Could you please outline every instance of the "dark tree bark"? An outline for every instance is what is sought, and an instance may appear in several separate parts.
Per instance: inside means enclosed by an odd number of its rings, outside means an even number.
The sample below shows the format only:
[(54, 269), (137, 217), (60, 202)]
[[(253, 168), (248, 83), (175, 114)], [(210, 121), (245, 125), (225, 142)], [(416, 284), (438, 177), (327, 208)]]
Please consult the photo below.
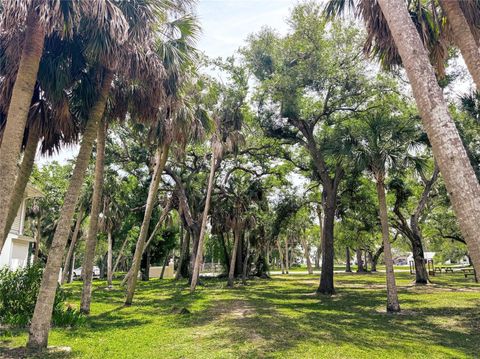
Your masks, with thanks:
[(356, 250), (357, 266), (357, 273), (363, 273), (365, 272), (364, 261), (363, 263), (362, 253), (361, 249), (357, 248)]
[(350, 249), (347, 245), (346, 250), (346, 267), (345, 272), (350, 273), (352, 272), (351, 267), (351, 260)]

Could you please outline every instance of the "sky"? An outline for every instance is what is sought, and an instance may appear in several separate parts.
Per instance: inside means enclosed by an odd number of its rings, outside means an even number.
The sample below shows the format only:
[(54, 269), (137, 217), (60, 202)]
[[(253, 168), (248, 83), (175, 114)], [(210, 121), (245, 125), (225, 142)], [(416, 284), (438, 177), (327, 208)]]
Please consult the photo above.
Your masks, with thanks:
[[(284, 34), (289, 30), (286, 22), (289, 12), (297, 2), (296, 0), (199, 0), (196, 11), (202, 28), (202, 32), (198, 42), (198, 48), (210, 57), (226, 57), (232, 55), (239, 47), (243, 46), (248, 35), (256, 32), (264, 26), (274, 27), (280, 34)], [(78, 151), (78, 146), (72, 146), (62, 149), (59, 153), (51, 157), (45, 157), (37, 155), (36, 161), (40, 166), (55, 160), (64, 163), (69, 160), (75, 158)]]

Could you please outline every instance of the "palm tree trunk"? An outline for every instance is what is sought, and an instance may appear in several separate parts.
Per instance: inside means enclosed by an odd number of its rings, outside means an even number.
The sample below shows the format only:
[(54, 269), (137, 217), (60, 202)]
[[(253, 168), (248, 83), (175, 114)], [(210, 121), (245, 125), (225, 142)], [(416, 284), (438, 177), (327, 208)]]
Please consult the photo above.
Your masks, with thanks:
[(62, 276), (61, 284), (63, 285), (69, 276), (70, 271), (73, 271), (74, 268), (71, 268), (71, 260), (78, 237), (79, 232), (81, 224), (83, 220), (83, 208), (80, 204), (80, 206), (77, 217), (69, 248), (64, 263), (64, 268)]
[(113, 274), (112, 270), (113, 252), (113, 246), (112, 233), (110, 228), (107, 233), (108, 248), (107, 255), (107, 281), (108, 287), (112, 287)]
[(28, 181), (32, 172), (39, 138), (39, 132), (34, 129), (30, 129), (29, 132), (25, 149), (24, 149), (22, 161), (15, 182), (13, 193), (8, 211), (8, 215), (4, 232), (5, 240), (18, 213), (19, 208), (23, 200), (23, 198)]
[(75, 250), (72, 255), (70, 265), (69, 263), (70, 269), (70, 270), (68, 274), (68, 278), (67, 282), (70, 283), (72, 283), (73, 279), (73, 271), (75, 267)]
[(156, 163), (149, 190), (147, 199), (145, 212), (139, 237), (137, 242), (132, 265), (131, 270), (131, 274), (128, 281), (127, 294), (125, 302), (127, 306), (132, 304), (134, 293), (136, 287), (137, 279), (146, 240), (157, 193), (160, 182), (165, 165), (168, 158), (169, 144), (165, 143), (162, 147), (158, 147), (155, 155)]
[(448, 22), (452, 31), (454, 42), (460, 50), (466, 65), (476, 85), (477, 89), (480, 89), (480, 50), (471, 31), (467, 21), (461, 8), (459, 0), (440, 0), (440, 5), (446, 14)]
[(98, 222), (101, 207), (105, 160), (105, 154), (106, 124), (105, 119), (102, 119), (98, 127), (96, 150), (96, 157), (93, 192), (92, 197), (92, 203), (89, 226), (85, 243), (86, 243), (84, 260), (82, 268), (83, 286), (81, 300), (80, 311), (85, 314), (89, 314), (90, 312), (91, 295), (93, 276), (93, 268), (95, 256), (95, 251), (97, 242)]
[(285, 274), (285, 269), (284, 264), (283, 255), (280, 242), (280, 239), (277, 239), (276, 244), (277, 242), (277, 247), (279, 254), (279, 260), (281, 268), (282, 275), (283, 274)]
[(234, 233), (234, 242), (230, 264), (230, 268), (228, 278), (228, 284), (227, 282), (228, 287), (233, 287), (234, 282), (235, 264), (237, 256), (237, 253), (241, 235), (240, 230), (236, 224), (233, 231)]
[(51, 246), (49, 252), (47, 263), (44, 272), (32, 320), (29, 331), (29, 338), (27, 346), (32, 349), (38, 349), (45, 348), (48, 343), (48, 336), (59, 273), (69, 232), (71, 227), (71, 223), (82, 187), (98, 128), (98, 124), (103, 116), (109, 91), (113, 80), (114, 73), (106, 69), (104, 76), (101, 89), (97, 101), (90, 111), (89, 118), (83, 136), (79, 152), (74, 169), (64, 201)]
[(352, 272), (351, 267), (351, 260), (350, 249), (347, 245), (346, 250), (346, 267), (345, 272), (350, 273)]
[(428, 55), (407, 10), (405, 3), (399, 0), (377, 0), (386, 19), (398, 49), (411, 84), (418, 108), (422, 117), (424, 127), (431, 143), (434, 156), (438, 164), (463, 236), (477, 272), (480, 272), (480, 238), (478, 234), (478, 224), (480, 220), (480, 186), (454, 123), (448, 111), (447, 103), (436, 80), (434, 71), (429, 61)]
[(21, 145), (27, 120), (44, 44), (45, 34), (45, 30), (39, 19), (35, 9), (30, 9), (27, 19), (24, 43), (23, 47), (16, 79), (13, 89), (11, 98), (0, 150), (0, 252), (5, 242), (7, 222), (11, 201), (14, 191), (17, 174), (17, 163), (19, 159), (21, 150)]
[(212, 151), (212, 155), (210, 167), (210, 171), (208, 183), (206, 199), (203, 214), (200, 233), (198, 247), (194, 264), (193, 273), (190, 288), (190, 292), (194, 292), (196, 287), (200, 271), (201, 264), (203, 259), (203, 245), (207, 224), (208, 215), (210, 206), (215, 174), (216, 168), (216, 158), (215, 151)]
[(383, 179), (383, 176), (376, 176), (377, 179), (376, 186), (379, 204), (380, 219), (381, 221), (382, 237), (384, 249), (384, 258), (386, 269), (387, 295), (387, 312), (400, 312), (400, 305), (399, 305), (393, 265), (389, 235), (389, 230), (387, 208), (385, 191)]

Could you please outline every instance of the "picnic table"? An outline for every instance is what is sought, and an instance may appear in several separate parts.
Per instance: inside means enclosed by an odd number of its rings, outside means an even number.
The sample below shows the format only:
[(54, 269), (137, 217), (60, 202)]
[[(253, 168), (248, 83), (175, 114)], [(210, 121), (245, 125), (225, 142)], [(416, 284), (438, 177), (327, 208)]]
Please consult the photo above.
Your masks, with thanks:
[(443, 270), (445, 273), (449, 272), (453, 273), (454, 271), (453, 272), (453, 267), (449, 266), (437, 266), (434, 268), (434, 272), (440, 272), (440, 274)]
[(461, 269), (463, 273), (465, 278), (466, 278), (470, 275), (475, 277), (475, 270), (472, 268), (463, 268)]

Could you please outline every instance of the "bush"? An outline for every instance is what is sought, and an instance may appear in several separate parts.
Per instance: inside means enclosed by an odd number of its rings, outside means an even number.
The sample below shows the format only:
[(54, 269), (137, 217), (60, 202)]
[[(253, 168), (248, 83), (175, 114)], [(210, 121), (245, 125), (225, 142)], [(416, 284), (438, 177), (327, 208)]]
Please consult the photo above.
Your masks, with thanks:
[[(12, 271), (7, 268), (0, 269), (0, 321), (3, 323), (18, 326), (24, 326), (30, 323), (33, 313), (43, 273), (43, 269), (39, 265), (34, 265)], [(58, 286), (55, 296), (52, 321), (53, 325), (73, 325), (81, 320), (81, 315), (75, 310), (71, 308), (65, 308), (64, 302), (66, 297), (62, 289)]]

